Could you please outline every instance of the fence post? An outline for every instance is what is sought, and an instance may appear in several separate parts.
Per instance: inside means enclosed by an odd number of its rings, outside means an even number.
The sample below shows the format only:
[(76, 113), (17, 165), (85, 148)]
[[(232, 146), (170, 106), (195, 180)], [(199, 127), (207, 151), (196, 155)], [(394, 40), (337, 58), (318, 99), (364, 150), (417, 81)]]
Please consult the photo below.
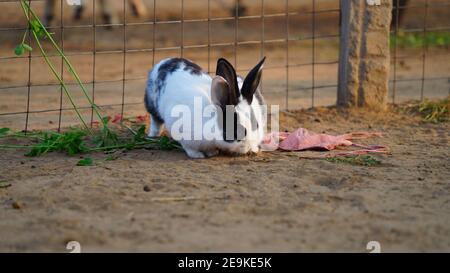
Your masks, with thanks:
[(338, 94), (337, 104), (340, 106), (353, 106), (368, 107), (377, 110), (382, 110), (386, 108), (389, 82), (390, 52), (389, 47), (392, 0), (341, 0), (341, 27)]

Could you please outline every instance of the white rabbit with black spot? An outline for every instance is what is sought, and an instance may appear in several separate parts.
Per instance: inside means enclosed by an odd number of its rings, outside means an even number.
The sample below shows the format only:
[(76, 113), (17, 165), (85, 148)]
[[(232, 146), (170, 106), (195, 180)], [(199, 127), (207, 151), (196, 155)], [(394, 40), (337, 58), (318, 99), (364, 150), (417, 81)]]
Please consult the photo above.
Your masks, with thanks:
[[(149, 73), (145, 94), (145, 105), (151, 117), (150, 122), (149, 137), (158, 137), (163, 124), (175, 140), (179, 141), (189, 158), (202, 158), (214, 156), (221, 152), (232, 154), (258, 153), (260, 149), (259, 145), (264, 137), (266, 122), (266, 109), (264, 99), (259, 88), (265, 57), (249, 73), (244, 80), (236, 74), (235, 70), (229, 62), (222, 58), (218, 60), (216, 74), (213, 78), (196, 64), (183, 58), (168, 58), (155, 65)], [(175, 113), (179, 108), (191, 111), (187, 121), (179, 126), (181, 117)], [(210, 115), (206, 114), (196, 115), (195, 111), (201, 109), (209, 109), (213, 108), (217, 110)], [(175, 137), (173, 128), (178, 128), (183, 138), (179, 139)], [(205, 124), (214, 125), (212, 131), (205, 130)]]

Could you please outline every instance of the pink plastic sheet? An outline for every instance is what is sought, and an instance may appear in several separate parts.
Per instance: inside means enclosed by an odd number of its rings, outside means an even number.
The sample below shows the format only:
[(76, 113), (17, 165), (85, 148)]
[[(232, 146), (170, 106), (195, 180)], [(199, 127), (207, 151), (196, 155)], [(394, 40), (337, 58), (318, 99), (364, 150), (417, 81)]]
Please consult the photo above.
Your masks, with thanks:
[(340, 147), (345, 147), (352, 146), (360, 148), (359, 150), (345, 151), (335, 155), (340, 156), (353, 155), (371, 153), (388, 153), (389, 151), (387, 147), (379, 145), (362, 145), (354, 143), (352, 140), (363, 139), (371, 137), (382, 137), (382, 133), (378, 132), (357, 132), (335, 136), (326, 134), (319, 134), (308, 130), (304, 128), (300, 128), (291, 133), (285, 132), (277, 132), (266, 135), (262, 142), (261, 146), (262, 150), (268, 151), (281, 150), (287, 151), (318, 150), (325, 150), (330, 151)]

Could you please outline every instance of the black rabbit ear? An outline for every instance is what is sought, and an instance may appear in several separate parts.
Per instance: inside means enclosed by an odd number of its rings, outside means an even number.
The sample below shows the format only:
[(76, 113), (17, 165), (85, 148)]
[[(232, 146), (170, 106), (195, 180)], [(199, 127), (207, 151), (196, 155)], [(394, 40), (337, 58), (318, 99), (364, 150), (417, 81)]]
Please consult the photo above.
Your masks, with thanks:
[(236, 72), (234, 68), (226, 59), (222, 58), (220, 58), (217, 63), (216, 74), (217, 75), (223, 77), (227, 82), (230, 88), (230, 99), (229, 103), (232, 105), (237, 105), (239, 95), (240, 95), (237, 81), (237, 77)]
[(211, 99), (214, 105), (220, 108), (216, 108), (217, 112), (217, 120), (219, 121), (218, 125), (221, 131), (226, 131), (224, 129), (226, 125), (224, 122), (224, 118), (226, 115), (227, 105), (229, 105), (230, 93), (229, 85), (223, 77), (219, 76), (215, 76), (212, 81), (211, 90)]
[(229, 85), (225, 79), (223, 77), (219, 76), (215, 76), (213, 79), (211, 87), (211, 97), (212, 101), (215, 105), (220, 106), (223, 110), (229, 102), (229, 96), (230, 92), (229, 89)]
[(252, 102), (254, 93), (255, 93), (260, 83), (261, 78), (262, 74), (262, 70), (266, 57), (264, 57), (248, 74), (243, 83), (242, 89), (241, 92), (243, 96), (248, 102), (250, 105)]

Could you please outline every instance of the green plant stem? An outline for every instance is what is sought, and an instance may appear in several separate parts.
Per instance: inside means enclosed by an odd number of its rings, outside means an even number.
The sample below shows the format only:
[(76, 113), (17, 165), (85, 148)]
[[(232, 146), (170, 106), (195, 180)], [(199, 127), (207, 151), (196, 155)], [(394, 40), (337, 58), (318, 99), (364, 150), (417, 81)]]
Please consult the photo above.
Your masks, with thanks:
[(103, 125), (106, 126), (103, 122), (103, 118), (98, 108), (94, 103), (88, 93), (85, 87), (77, 73), (76, 73), (74, 68), (68, 59), (62, 51), (54, 40), (50, 33), (49, 33), (36, 14), (25, 0), (21, 0), (21, 3), (24, 11), (27, 17), (28, 21), (30, 21), (30, 19), (27, 14), (27, 10), (31, 13), (35, 20), (39, 23), (43, 30), (45, 34), (49, 39), (53, 46), (58, 52), (59, 54), (63, 59), (65, 63), (68, 67), (70, 72), (75, 79), (77, 83), (80, 87), (85, 96), (90, 104), (93, 108), (100, 121), (102, 121)]
[[(124, 144), (116, 145), (104, 147), (93, 147), (95, 148), (86, 147), (88, 152), (103, 151), (108, 150), (112, 150), (126, 148), (130, 145), (130, 143), (126, 143)], [(7, 149), (26, 149), (33, 148), (33, 146), (23, 145), (0, 145), (0, 148)], [(132, 143), (135, 147), (139, 146), (151, 144), (155, 144), (158, 142), (156, 141), (144, 141), (140, 142)], [(47, 146), (46, 152), (42, 153), (44, 154), (56, 145), (57, 141), (56, 140), (54, 144)]]
[[(52, 72), (59, 82), (64, 91), (73, 107), (77, 115), (80, 119), (84, 126), (90, 132), (88, 133), (92, 133), (89, 127), (83, 118), (76, 105), (72, 97), (65, 84), (59, 75), (54, 66), (49, 59), (43, 48), (37, 35), (34, 31), (31, 31), (34, 37), (42, 55), (45, 61), (50, 68)], [(27, 3), (22, 0), (21, 3), (22, 8), (25, 15), (29, 23), (30, 23), (30, 17), (28, 16), (27, 7), (29, 11), (33, 13), (33, 16), (35, 16), (33, 11), (30, 8)], [(51, 35), (45, 30), (46, 35), (50, 37), (51, 39)], [(26, 6), (25, 8), (24, 4), (24, 2)]]
[(128, 130), (135, 136), (137, 135), (137, 132), (130, 127), (122, 123), (121, 126), (126, 128)]
[[(29, 138), (34, 138), (40, 140), (44, 140), (43, 138), (37, 135), (28, 135), (16, 134), (12, 134), (14, 135), (3, 136), (3, 138), (7, 137), (24, 138), (28, 139)], [(1, 136), (0, 138), (2, 138)]]
[(25, 43), (25, 39), (26, 39), (28, 33), (28, 29), (27, 28), (23, 36), (22, 43), (20, 44), (24, 44)]
[[(115, 145), (112, 146), (104, 147), (88, 148), (90, 152), (99, 151), (108, 150), (112, 150), (125, 148), (129, 146), (131, 144), (129, 143), (125, 144)], [(139, 146), (149, 144), (154, 144), (157, 142), (138, 142), (136, 143), (131, 143), (135, 146)]]
[(35, 37), (37, 44), (43, 56), (45, 61), (50, 68), (54, 75), (56, 77), (64, 91), (73, 107), (77, 115), (80, 119), (83, 124), (83, 125), (88, 131), (88, 132), (92, 134), (92, 133), (89, 127), (79, 111), (72, 96), (71, 95), (62, 79), (61, 78), (58, 74), (54, 66), (50, 61), (41, 44), (36, 34), (36, 33), (33, 32), (33, 36)]
[(3, 149), (29, 149), (30, 147), (31, 146), (19, 145), (0, 145), (0, 148)]

